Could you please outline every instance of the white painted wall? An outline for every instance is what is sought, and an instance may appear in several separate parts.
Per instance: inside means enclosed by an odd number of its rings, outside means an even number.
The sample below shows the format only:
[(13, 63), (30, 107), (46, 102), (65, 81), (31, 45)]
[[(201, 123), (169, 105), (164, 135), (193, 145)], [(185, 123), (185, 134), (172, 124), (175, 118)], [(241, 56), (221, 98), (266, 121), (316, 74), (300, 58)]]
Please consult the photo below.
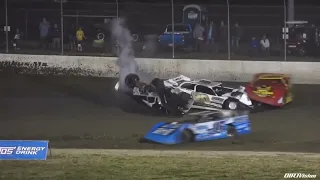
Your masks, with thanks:
[[(136, 58), (137, 61), (142, 71), (149, 73), (155, 77), (166, 78), (172, 77), (181, 74), (195, 78), (205, 78), (218, 81), (232, 81), (245, 82), (250, 81), (254, 73), (269, 72), (292, 74), (293, 82), (297, 84), (320, 84), (320, 62), (287, 62), (265, 61), (238, 61), (234, 60), (230, 61), (226, 60), (201, 60), (179, 59), (160, 59)], [(81, 71), (76, 75), (88, 76), (86, 75), (104, 77), (118, 77), (119, 70), (116, 64), (116, 57), (99, 57), (77, 56), (60, 56), (36, 55), (2, 54), (0, 57), (0, 64), (4, 62), (43, 62), (48, 64), (46, 68), (71, 69), (78, 69)], [(39, 73), (43, 69), (43, 67), (39, 67)], [(29, 69), (33, 67), (25, 67)]]

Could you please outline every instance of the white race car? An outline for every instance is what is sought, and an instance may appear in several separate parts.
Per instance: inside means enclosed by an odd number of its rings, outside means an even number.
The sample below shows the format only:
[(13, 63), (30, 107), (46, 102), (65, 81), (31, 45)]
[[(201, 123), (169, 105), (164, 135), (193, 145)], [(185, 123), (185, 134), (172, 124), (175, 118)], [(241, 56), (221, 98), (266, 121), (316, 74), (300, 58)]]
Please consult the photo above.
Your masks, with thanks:
[[(167, 94), (173, 94), (177, 95), (181, 98), (184, 103), (180, 103), (182, 107), (178, 107), (183, 113), (187, 113), (190, 109), (207, 110), (215, 110), (218, 108), (234, 110), (246, 110), (252, 108), (252, 103), (244, 90), (244, 86), (237, 89), (232, 88), (223, 86), (221, 82), (216, 82), (204, 79), (198, 80), (193, 80), (185, 76), (181, 75), (177, 77), (169, 79), (163, 81), (165, 92), (163, 96), (159, 96), (159, 91), (155, 90), (154, 85), (148, 85), (139, 81), (139, 76), (131, 74), (127, 76), (126, 83), (128, 87), (132, 88), (132, 93), (128, 94), (141, 100), (145, 104), (150, 107), (161, 107), (168, 102), (162, 103), (162, 101), (167, 101), (169, 96), (172, 96)], [(119, 88), (119, 81), (115, 87), (117, 91)], [(175, 98), (175, 101), (181, 101), (176, 99), (178, 98)]]

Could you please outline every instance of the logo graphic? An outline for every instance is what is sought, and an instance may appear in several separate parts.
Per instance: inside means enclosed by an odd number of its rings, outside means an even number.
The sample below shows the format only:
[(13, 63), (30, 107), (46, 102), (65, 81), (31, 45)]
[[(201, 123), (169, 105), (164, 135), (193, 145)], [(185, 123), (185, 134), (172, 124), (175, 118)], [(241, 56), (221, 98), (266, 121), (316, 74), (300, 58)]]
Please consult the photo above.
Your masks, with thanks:
[(16, 148), (17, 147), (0, 147), (0, 155), (11, 155)]
[(261, 97), (265, 97), (270, 96), (274, 94), (271, 90), (271, 87), (257, 87), (257, 90), (256, 91), (252, 91), (258, 96)]
[(313, 179), (316, 178), (316, 175), (307, 174), (301, 173), (285, 173), (284, 176), (284, 178), (302, 178), (304, 179), (309, 178)]

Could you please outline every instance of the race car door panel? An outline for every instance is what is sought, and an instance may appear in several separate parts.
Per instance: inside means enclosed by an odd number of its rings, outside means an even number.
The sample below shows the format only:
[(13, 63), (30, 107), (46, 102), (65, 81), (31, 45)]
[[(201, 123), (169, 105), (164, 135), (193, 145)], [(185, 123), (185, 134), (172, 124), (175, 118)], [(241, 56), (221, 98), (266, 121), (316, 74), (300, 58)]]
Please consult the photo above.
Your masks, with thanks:
[(224, 121), (222, 120), (218, 121), (212, 121), (201, 123), (196, 124), (192, 129), (193, 132), (200, 138), (207, 138), (218, 135), (219, 134), (224, 132), (225, 130), (225, 128)]
[(215, 92), (210, 88), (202, 85), (197, 85), (196, 88), (196, 92), (199, 93), (203, 94), (209, 97), (210, 104), (216, 106), (218, 106), (222, 104), (223, 103), (225, 99), (217, 96)]
[(216, 96), (216, 94), (211, 88), (201, 85), (197, 85), (196, 88), (196, 92), (207, 94), (212, 96)]

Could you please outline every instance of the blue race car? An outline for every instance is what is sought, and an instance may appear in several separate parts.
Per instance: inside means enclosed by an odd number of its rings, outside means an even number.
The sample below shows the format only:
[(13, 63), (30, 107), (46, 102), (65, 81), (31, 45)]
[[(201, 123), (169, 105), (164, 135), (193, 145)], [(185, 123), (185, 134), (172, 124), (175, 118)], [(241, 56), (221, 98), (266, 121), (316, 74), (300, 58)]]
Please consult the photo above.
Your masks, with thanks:
[(192, 142), (213, 140), (227, 138), (233, 138), (242, 135), (247, 134), (251, 132), (250, 121), (247, 112), (243, 113), (226, 110), (218, 110), (216, 111), (204, 111), (197, 113), (193, 113), (183, 117), (182, 121), (172, 122), (161, 122), (157, 124), (144, 136), (143, 140), (157, 143), (166, 144), (176, 144)]

